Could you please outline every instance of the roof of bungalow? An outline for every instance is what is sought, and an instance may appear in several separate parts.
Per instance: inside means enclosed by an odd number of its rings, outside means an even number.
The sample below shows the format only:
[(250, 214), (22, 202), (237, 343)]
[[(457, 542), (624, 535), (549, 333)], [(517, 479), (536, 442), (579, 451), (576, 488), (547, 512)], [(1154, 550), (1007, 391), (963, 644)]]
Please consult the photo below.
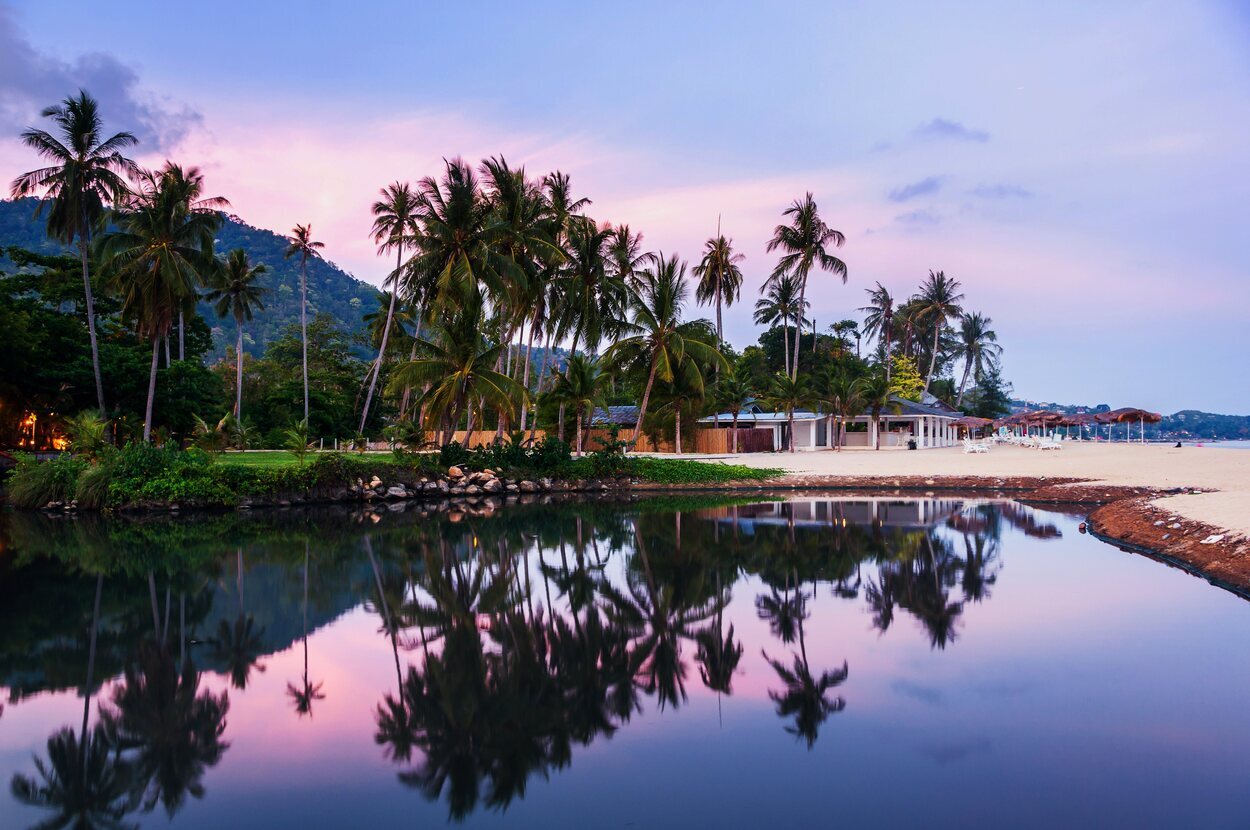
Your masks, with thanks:
[(633, 428), (637, 423), (639, 407), (635, 405), (617, 405), (605, 408), (597, 407), (593, 412), (591, 422), (592, 426), (603, 426), (611, 424)]
[[(882, 411), (882, 418), (933, 417), (952, 420), (962, 416), (961, 412), (951, 409), (944, 405), (940, 408), (894, 397), (895, 411)], [(738, 423), (785, 423), (789, 419), (784, 412), (764, 412), (755, 407), (756, 411), (743, 410), (738, 417)], [(805, 410), (795, 410), (794, 421), (809, 421), (825, 417), (828, 413)], [(732, 423), (732, 413), (723, 412), (699, 419), (700, 423)], [(858, 417), (870, 417), (871, 413), (865, 412)]]

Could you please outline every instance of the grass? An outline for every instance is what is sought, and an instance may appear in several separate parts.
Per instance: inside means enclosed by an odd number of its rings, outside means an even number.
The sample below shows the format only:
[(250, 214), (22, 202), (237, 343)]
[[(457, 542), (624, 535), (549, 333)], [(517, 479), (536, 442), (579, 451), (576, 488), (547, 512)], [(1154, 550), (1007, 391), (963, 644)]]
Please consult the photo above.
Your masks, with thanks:
[[(284, 450), (253, 450), (245, 452), (238, 452), (230, 451), (216, 456), (217, 463), (232, 465), (254, 467), (281, 467), (298, 463), (296, 456), (291, 452)], [(391, 459), (392, 455), (388, 452), (375, 452), (361, 455), (352, 453), (351, 457)], [(305, 464), (311, 464), (318, 456), (318, 452), (309, 452), (305, 460)]]
[(670, 459), (651, 457), (637, 457), (632, 460), (632, 471), (638, 478), (655, 483), (670, 484), (711, 484), (747, 481), (765, 481), (781, 476), (785, 471), (777, 468), (764, 468), (682, 459)]

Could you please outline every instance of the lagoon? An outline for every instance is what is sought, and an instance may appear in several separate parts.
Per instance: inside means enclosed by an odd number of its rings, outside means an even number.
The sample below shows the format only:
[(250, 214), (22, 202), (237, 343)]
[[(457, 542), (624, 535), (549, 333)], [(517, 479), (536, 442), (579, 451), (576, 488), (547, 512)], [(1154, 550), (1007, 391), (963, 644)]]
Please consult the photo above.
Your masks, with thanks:
[(985, 498), (861, 498), (792, 494), (524, 504), (443, 512), (322, 508), (129, 521), (6, 513), (0, 569), (0, 779), (0, 827), (27, 827), (58, 814), (26, 803), (57, 756), (72, 777), (88, 684), (88, 732), (101, 750), (90, 778), (123, 823), (185, 827), (260, 826), (755, 827), (794, 822), (892, 827), (1242, 826), (1250, 804), (1241, 770), (1250, 730), (1250, 606), (1240, 598), (1148, 558), (1124, 552), (1077, 532), (1081, 516)]

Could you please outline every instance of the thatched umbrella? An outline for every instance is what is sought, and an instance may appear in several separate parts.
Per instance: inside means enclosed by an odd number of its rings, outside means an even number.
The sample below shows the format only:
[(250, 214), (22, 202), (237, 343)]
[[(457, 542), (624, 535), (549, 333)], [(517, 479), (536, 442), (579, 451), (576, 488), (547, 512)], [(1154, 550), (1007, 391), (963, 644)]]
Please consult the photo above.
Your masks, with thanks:
[(1145, 435), (1144, 428), (1146, 423), (1159, 423), (1162, 419), (1161, 414), (1133, 407), (1124, 407), (1104, 413), (1099, 413), (1096, 417), (1099, 422), (1108, 425), (1108, 435), (1110, 440), (1110, 425), (1116, 423), (1126, 424), (1125, 441), (1131, 440), (1131, 424), (1135, 422), (1140, 425), (1140, 442), (1145, 443)]
[(1065, 427), (1065, 434), (1067, 434), (1067, 429), (1071, 427), (1078, 427), (1078, 438), (1083, 439), (1083, 431), (1084, 427), (1097, 424), (1095, 417), (1092, 413), (1076, 413), (1064, 415), (1062, 420), (1058, 422), (1058, 425)]
[(964, 416), (953, 421), (952, 425), (957, 428), (961, 428), (968, 431), (969, 437), (974, 430), (982, 430), (995, 423), (992, 419), (982, 418), (974, 416)]

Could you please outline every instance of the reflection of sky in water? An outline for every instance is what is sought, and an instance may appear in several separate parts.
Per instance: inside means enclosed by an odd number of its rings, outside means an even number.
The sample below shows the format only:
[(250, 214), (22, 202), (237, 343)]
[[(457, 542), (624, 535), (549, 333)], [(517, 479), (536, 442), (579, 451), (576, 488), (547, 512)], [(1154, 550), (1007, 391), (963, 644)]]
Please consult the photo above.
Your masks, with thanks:
[[(865, 562), (857, 598), (835, 598), (828, 582), (817, 585), (805, 625), (805, 647), (814, 672), (849, 666), (849, 679), (829, 694), (846, 698), (846, 710), (828, 715), (811, 750), (785, 730), (768, 695), (780, 685), (762, 652), (789, 664), (799, 644), (782, 645), (756, 613), (756, 597), (768, 591), (754, 578), (739, 579), (724, 617), (745, 646), (731, 696), (718, 696), (701, 685), (693, 642), (683, 642), (688, 702), (660, 713), (644, 696), (644, 710), (613, 735), (573, 749), (569, 767), (529, 778), (525, 794), (502, 813), (480, 807), (464, 822), (471, 826), (547, 827), (768, 826), (790, 821), (867, 826), (1244, 826), (1250, 799), (1241, 771), (1250, 730), (1250, 607), (1232, 595), (1144, 558), (1123, 553), (1076, 532), (1076, 520), (1057, 514), (1038, 514), (1062, 530), (1062, 539), (1032, 537), (1004, 525), (996, 580), (981, 603), (965, 603), (951, 643), (939, 651), (919, 624), (901, 608), (884, 634), (874, 629), (864, 592), (878, 567)], [(225, 758), (205, 775), (206, 797), (190, 801), (173, 822), (183, 827), (442, 825), (448, 810), (396, 781), (399, 769), (375, 742), (375, 708), (396, 682), (392, 655), (371, 600), (309, 636), (310, 675), (326, 692), (310, 719), (296, 719), (285, 691), (302, 673), (302, 644), (264, 658), (245, 692), (231, 689)], [(31, 772), (31, 753), (42, 753), (48, 733), (81, 717), (81, 699), (47, 692), (9, 705), (0, 721), (0, 828), (27, 826), (44, 814), (14, 804), (6, 786), (15, 771)], [(618, 584), (633, 542), (610, 559), (606, 572)], [(201, 685), (219, 691), (230, 687), (221, 675), (206, 674)], [(683, 539), (705, 520), (686, 512)], [(287, 588), (298, 599), (300, 571), (293, 567)], [(943, 527), (936, 534), (958, 540), (956, 531)], [(144, 822), (165, 822), (159, 809)], [(418, 649), (400, 656), (417, 662)]]

